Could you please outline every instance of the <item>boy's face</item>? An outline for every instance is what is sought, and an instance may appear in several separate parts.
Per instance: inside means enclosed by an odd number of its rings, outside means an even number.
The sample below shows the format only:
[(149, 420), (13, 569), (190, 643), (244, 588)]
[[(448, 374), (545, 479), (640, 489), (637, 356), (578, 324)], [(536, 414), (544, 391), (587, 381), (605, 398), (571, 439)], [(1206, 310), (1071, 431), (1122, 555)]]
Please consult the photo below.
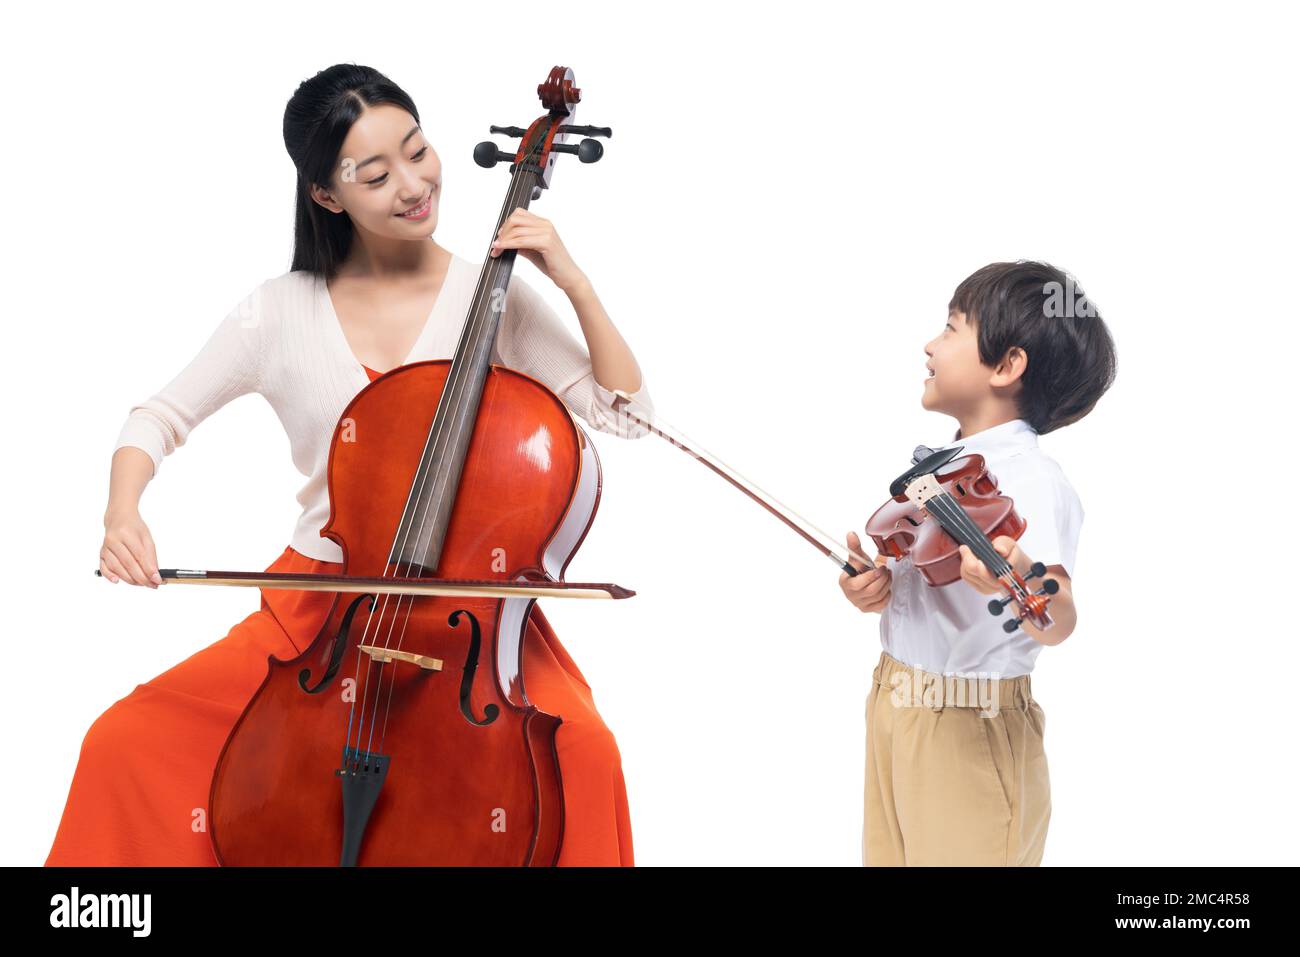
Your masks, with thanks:
[(927, 369), (933, 373), (925, 381), (921, 404), (927, 410), (940, 412), (958, 417), (974, 408), (989, 394), (991, 370), (982, 365), (979, 356), (976, 327), (967, 323), (965, 312), (954, 311), (950, 313), (943, 330), (925, 346), (925, 351), (928, 357)]

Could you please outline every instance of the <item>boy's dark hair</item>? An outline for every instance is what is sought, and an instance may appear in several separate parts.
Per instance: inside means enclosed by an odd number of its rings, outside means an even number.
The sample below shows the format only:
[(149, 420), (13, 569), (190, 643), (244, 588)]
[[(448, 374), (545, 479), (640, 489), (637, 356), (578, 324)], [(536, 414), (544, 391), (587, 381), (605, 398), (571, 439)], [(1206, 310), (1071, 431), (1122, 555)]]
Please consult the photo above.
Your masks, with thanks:
[(1023, 260), (988, 264), (961, 282), (954, 293), (948, 309), (965, 313), (968, 322), (976, 324), (980, 362), (994, 367), (1012, 347), (1021, 347), (1029, 358), (1017, 399), (1020, 414), (1041, 435), (1078, 420), (1090, 412), (1116, 378), (1117, 354), (1108, 328), (1075, 280), (1060, 269), (1042, 262)]

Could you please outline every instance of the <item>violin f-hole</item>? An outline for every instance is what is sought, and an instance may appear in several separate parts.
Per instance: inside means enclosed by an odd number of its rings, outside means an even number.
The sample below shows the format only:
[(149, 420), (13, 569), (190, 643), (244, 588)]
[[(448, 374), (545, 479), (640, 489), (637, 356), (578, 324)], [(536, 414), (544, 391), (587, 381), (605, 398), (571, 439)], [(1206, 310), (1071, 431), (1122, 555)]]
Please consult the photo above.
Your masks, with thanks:
[(343, 617), (338, 634), (333, 640), (329, 663), (319, 682), (311, 688), (307, 683), (310, 676), (310, 668), (303, 668), (298, 675), (298, 682), (301, 689), (308, 694), (316, 694), (328, 686), (338, 671), (341, 663), (353, 617), (362, 601), (370, 598), (370, 611), (374, 608), (375, 596), (370, 594), (361, 594), (354, 600)]
[(478, 665), (481, 641), (481, 633), (479, 624), (475, 616), (464, 609), (453, 612), (449, 617), (448, 622), (453, 627), (457, 627), (461, 614), (469, 619), (471, 627), (470, 644), (462, 674), (459, 698), (461, 712), (470, 723), (480, 727), (486, 726), (496, 720), (500, 713), (499, 706), (491, 702), (484, 707), (484, 718), (480, 720), (475, 717), (472, 710), (471, 694)]

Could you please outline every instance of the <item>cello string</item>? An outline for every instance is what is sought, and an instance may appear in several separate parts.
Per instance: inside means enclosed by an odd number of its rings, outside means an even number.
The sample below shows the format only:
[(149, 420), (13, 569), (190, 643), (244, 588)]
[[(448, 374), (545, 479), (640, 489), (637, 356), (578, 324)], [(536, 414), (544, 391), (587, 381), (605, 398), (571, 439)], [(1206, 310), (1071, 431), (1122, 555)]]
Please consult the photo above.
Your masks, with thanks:
[[(417, 486), (416, 511), (409, 515), (404, 513), (403, 532), (390, 554), (390, 563), (401, 546), (397, 556), (398, 575), (408, 573), (413, 562), (403, 566), (402, 555), (414, 529), (415, 539), (420, 552), (427, 548), (434, 527), (426, 538), (424, 531), (430, 515), (436, 515), (448, 492), (449, 479), (447, 472), (434, 467), (461, 436), (464, 427), (463, 416), (452, 415), (454, 434), (449, 433), (445, 418), (439, 419), (426, 442)], [(442, 398), (448, 398), (447, 410), (459, 408), (464, 405), (466, 384), (476, 364), (475, 358), (480, 353), (468, 348), (460, 356), (462, 361), (452, 363), (451, 378), (444, 386)], [(465, 347), (476, 346), (481, 339), (484, 327), (490, 320), (488, 310), (482, 308), (484, 296), (492, 296), (495, 284), (486, 280), (476, 290), (470, 311), (470, 321), (462, 341)], [(519, 205), (524, 191), (532, 191), (531, 172), (518, 167), (499, 216), (500, 223)], [(396, 596), (396, 609), (391, 617), (384, 648), (391, 649), (394, 629), (400, 616), (402, 624), (397, 647), (401, 648), (416, 596)], [(377, 681), (379, 685), (370, 719), (368, 751), (372, 748), (381, 696), (383, 692), (385, 672), (381, 661)], [(429, 502), (420, 508), (425, 488), (432, 476), (436, 484), (436, 495), (430, 508)], [(389, 686), (384, 726), (391, 711), (393, 691), (398, 677), (395, 671)], [(434, 452), (425, 463), (430, 442)], [(385, 602), (380, 614), (387, 610), (389, 596), (385, 596)], [(381, 732), (379, 745), (382, 749), (384, 737)], [(366, 685), (368, 690), (370, 672), (368, 668)], [(419, 518), (419, 525), (414, 524), (416, 514)], [(441, 445), (443, 450), (442, 456), (437, 452)]]
[[(484, 330), (493, 320), (494, 309), (482, 308), (484, 297), (492, 297), (497, 287), (490, 277), (477, 292), (471, 311), (470, 333), (466, 338), (466, 345), (492, 348), (493, 343), (485, 341)], [(428, 537), (423, 532), (430, 516), (436, 516), (443, 501), (450, 493), (450, 474), (444, 470), (434, 473), (431, 469), (425, 474), (435, 476), (437, 487), (432, 509), (427, 506), (420, 514), (420, 521), (415, 531), (418, 554), (426, 552), (436, 526), (430, 526)], [(463, 408), (469, 381), (479, 363), (480, 351), (469, 351), (464, 356), (447, 388), (453, 390), (455, 408)], [(518, 169), (498, 219), (502, 221), (519, 206), (525, 193), (531, 193), (534, 185), (529, 171)], [(468, 423), (463, 415), (453, 416), (454, 434), (448, 435), (445, 425), (434, 446), (434, 461), (441, 461), (449, 450), (457, 446), (465, 429), (472, 429), (477, 420)], [(384, 726), (390, 713), (397, 676), (395, 672), (389, 690)], [(398, 637), (398, 649), (402, 646), (410, 614), (403, 617), (402, 630)], [(371, 731), (373, 735), (377, 721), (378, 700), (376, 700), (376, 715), (372, 720)], [(437, 450), (440, 441), (444, 444), (443, 455), (439, 456)], [(413, 599), (407, 606), (408, 610), (415, 605)], [(380, 745), (382, 749), (384, 738), (381, 731)], [(485, 259), (491, 259), (490, 246)], [(387, 644), (391, 646), (391, 628)], [(384, 676), (380, 675), (381, 692)]]
[[(466, 362), (457, 370), (453, 362), (453, 370), (460, 378), (454, 378), (443, 388), (435, 418), (436, 427), (427, 437), (421, 454), (418, 480), (413, 484), (401, 517), (403, 533), (397, 537), (391, 547), (383, 574), (387, 576), (399, 549), (404, 547), (410, 536), (413, 523), (412, 500), (419, 501), (438, 456), (429, 456), (431, 443), (436, 451), (440, 437), (446, 434), (445, 418), (439, 417), (445, 408), (455, 404), (461, 391), (457, 386), (468, 374)], [(353, 706), (350, 710), (347, 731), (347, 746), (351, 747), (353, 723), (356, 723), (358, 749), (365, 731), (365, 717), (370, 687), (370, 678), (376, 666), (379, 668), (380, 682), (382, 690), (383, 662), (376, 662), (358, 649), (354, 681), (362, 686), (363, 694), (359, 701), (354, 698)], [(392, 596), (385, 594), (376, 607), (372, 604), (360, 643), (364, 644), (373, 624), (377, 636), (382, 629)], [(384, 645), (391, 648), (392, 632), (397, 616), (412, 606), (416, 596), (399, 596)], [(517, 200), (517, 184), (513, 183), (503, 206)], [(475, 298), (471, 305), (470, 316), (474, 318), (482, 296), (477, 290)], [(471, 323), (467, 330), (471, 337), (479, 335), (479, 328)], [(361, 681), (361, 663), (363, 659), (367, 662), (365, 681)], [(396, 574), (403, 574), (402, 562), (398, 560)], [(412, 603), (403, 608), (403, 600), (408, 598)], [(361, 719), (357, 721), (358, 703)], [(380, 692), (376, 691), (376, 708)], [(403, 617), (404, 622), (409, 620), (409, 614)], [(373, 725), (370, 738), (373, 744)]]
[[(402, 559), (414, 555), (406, 548), (413, 534), (420, 554), (427, 549), (429, 537), (423, 533), (431, 515), (436, 516), (448, 492), (449, 472), (435, 467), (446, 458), (446, 453), (460, 437), (463, 417), (455, 411), (464, 408), (467, 384), (481, 353), (473, 348), (481, 341), (485, 324), (490, 320), (483, 298), (492, 295), (495, 287), (490, 270), (484, 273), (485, 281), (479, 284), (470, 311), (470, 321), (458, 350), (459, 362), (453, 362), (452, 375), (443, 390), (447, 411), (431, 434), (433, 453), (426, 459), (422, 456), (423, 465), (417, 484), (416, 510), (405, 516), (403, 534), (395, 545), (399, 574), (409, 573), (410, 567)], [(399, 616), (403, 625), (398, 637), (398, 649), (403, 643), (415, 596), (399, 596), (385, 639), (385, 648), (392, 648), (393, 634)], [(501, 222), (518, 205), (522, 191), (531, 188), (530, 178), (518, 170), (498, 217)], [(378, 720), (378, 712), (386, 675), (381, 663), (377, 680), (379, 685), (370, 717), (370, 738), (372, 747)], [(392, 698), (398, 676), (395, 671), (389, 687), (386, 715), (391, 712)], [(425, 489), (431, 480), (435, 483), (436, 493), (431, 503), (425, 501)], [(448, 414), (455, 425), (448, 427)], [(384, 740), (381, 732), (380, 748)]]

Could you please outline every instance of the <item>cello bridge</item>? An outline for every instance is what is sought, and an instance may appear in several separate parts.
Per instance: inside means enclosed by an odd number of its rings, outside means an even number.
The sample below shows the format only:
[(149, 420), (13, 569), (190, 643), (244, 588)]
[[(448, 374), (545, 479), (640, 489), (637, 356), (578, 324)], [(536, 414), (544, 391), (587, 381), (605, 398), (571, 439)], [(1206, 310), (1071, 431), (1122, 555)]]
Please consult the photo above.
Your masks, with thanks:
[(403, 661), (429, 671), (442, 671), (444, 660), (397, 649), (389, 649), (374, 645), (360, 645), (359, 650), (368, 655), (374, 661), (381, 663), (396, 661)]

